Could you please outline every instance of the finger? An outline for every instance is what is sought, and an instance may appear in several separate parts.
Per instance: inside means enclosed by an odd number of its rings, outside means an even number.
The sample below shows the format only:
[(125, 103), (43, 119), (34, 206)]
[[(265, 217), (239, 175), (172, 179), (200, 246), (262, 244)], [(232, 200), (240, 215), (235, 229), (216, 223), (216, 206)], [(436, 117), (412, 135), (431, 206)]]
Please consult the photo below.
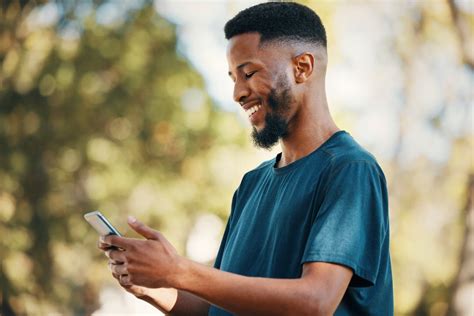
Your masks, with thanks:
[(126, 261), (126, 257), (123, 251), (111, 249), (112, 250), (108, 250), (105, 252), (106, 256), (111, 260), (113, 264), (121, 264), (125, 262)]
[(115, 273), (113, 269), (114, 264), (110, 262), (109, 261), (108, 266), (109, 270), (111, 271), (112, 275), (115, 279), (119, 280), (120, 274)]
[(123, 264), (121, 265), (117, 265), (111, 264), (110, 267), (112, 274), (121, 275), (129, 274), (128, 273), (127, 266)]
[(125, 261), (117, 260), (109, 259), (109, 263), (113, 265), (121, 265), (125, 263)]
[(120, 278), (120, 276), (121, 274), (116, 273), (113, 269), (114, 264), (113, 266), (113, 264), (109, 262), (108, 264), (109, 270), (110, 270), (113, 277), (117, 280), (121, 279)]
[(124, 261), (118, 261), (110, 259), (109, 258), (108, 264), (115, 265), (119, 265), (124, 264)]
[(115, 279), (119, 280), (120, 276), (121, 275), (116, 274), (113, 272), (112, 271), (112, 275)]
[(103, 242), (99, 239), (97, 243), (97, 246), (100, 250), (105, 251), (110, 249), (114, 247), (108, 244)]
[(127, 287), (131, 286), (133, 284), (130, 281), (130, 276), (128, 275), (120, 275), (119, 278), (119, 282), (122, 286)]
[(147, 239), (151, 239), (155, 240), (159, 239), (160, 234), (158, 231), (154, 230), (142, 223), (137, 220), (134, 217), (130, 216), (128, 218), (128, 222), (129, 226), (139, 234), (146, 238)]
[(119, 283), (123, 288), (128, 289), (132, 287), (134, 285), (132, 284), (122, 284), (120, 281), (121, 275), (113, 273), (112, 274), (112, 275)]
[[(130, 289), (134, 286), (132, 283), (126, 283), (124, 284), (120, 283), (120, 280), (119, 283), (121, 287), (128, 291)], [(134, 295), (136, 294), (132, 292), (133, 296)]]
[(108, 235), (106, 236), (100, 236), (100, 240), (99, 240), (103, 247), (112, 247), (121, 248), (125, 250), (127, 249), (130, 244), (131, 240), (131, 239), (114, 235)]

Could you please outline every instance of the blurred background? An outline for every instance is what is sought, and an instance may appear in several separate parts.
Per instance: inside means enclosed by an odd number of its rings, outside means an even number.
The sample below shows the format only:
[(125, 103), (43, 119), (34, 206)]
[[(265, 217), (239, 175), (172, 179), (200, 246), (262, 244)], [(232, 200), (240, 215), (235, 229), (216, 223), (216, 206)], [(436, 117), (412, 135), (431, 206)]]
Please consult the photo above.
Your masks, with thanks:
[[(155, 310), (121, 290), (108, 271), (105, 257), (96, 248), (97, 234), (83, 219), (84, 212), (100, 209), (123, 234), (134, 235), (127, 229), (126, 216), (130, 214), (164, 233), (181, 254), (208, 265), (213, 263), (229, 211), (231, 198), (244, 173), (266, 159), (272, 158), (280, 149), (269, 152), (254, 148), (249, 137), (250, 127), (245, 116), (232, 100), (232, 82), (227, 76), (223, 24), (234, 15), (256, 1), (173, 1), (119, 0), (19, 1), (1, 0), (0, 11), (0, 315), (137, 315), (151, 313)], [(352, 134), (361, 144), (374, 153), (386, 174), (390, 191), (391, 243), (396, 315), (473, 315), (474, 287), (473, 143), (474, 7), (473, 0), (381, 1), (339, 1), (303, 1), (320, 15), (328, 31), (329, 66), (327, 84), (330, 107), (338, 125)]]

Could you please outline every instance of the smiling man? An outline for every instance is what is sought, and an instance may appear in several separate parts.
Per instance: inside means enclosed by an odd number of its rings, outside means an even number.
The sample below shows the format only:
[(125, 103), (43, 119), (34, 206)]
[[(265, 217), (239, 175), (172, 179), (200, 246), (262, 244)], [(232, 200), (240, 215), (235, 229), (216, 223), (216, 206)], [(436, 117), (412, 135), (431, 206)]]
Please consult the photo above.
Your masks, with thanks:
[[(175, 315), (393, 315), (393, 297), (390, 258), (387, 189), (383, 173), (373, 156), (363, 149), (347, 132), (339, 130), (330, 115), (325, 92), (325, 79), (327, 63), (326, 34), (320, 19), (312, 10), (298, 3), (263, 3), (244, 10), (226, 24), (225, 35), (229, 41), (227, 55), (230, 76), (234, 82), (234, 98), (247, 114), (253, 127), (252, 138), (258, 147), (269, 148), (280, 143), (283, 152), (246, 174), (234, 195), (231, 212), (214, 268), (203, 266), (180, 256), (161, 234), (131, 218), (128, 224), (148, 240), (108, 236), (102, 239), (99, 247), (106, 251), (113, 275), (124, 288), (165, 312)], [(112, 250), (109, 246), (118, 246), (121, 250)]]

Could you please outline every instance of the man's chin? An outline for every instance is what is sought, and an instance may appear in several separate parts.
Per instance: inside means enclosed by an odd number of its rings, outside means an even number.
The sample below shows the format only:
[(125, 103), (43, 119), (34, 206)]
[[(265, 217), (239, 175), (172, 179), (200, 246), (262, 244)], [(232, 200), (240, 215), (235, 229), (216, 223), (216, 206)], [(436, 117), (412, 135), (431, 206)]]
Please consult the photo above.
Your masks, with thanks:
[(253, 126), (252, 136), (255, 146), (269, 150), (278, 143), (281, 138), (288, 134), (288, 124), (283, 116), (276, 113), (270, 113), (265, 116), (265, 120), (257, 126)]
[(252, 137), (253, 142), (256, 147), (261, 148), (268, 150), (270, 150), (278, 143), (279, 139), (279, 137), (275, 135), (271, 135), (267, 133), (264, 129), (259, 130), (255, 127), (254, 127), (251, 135)]

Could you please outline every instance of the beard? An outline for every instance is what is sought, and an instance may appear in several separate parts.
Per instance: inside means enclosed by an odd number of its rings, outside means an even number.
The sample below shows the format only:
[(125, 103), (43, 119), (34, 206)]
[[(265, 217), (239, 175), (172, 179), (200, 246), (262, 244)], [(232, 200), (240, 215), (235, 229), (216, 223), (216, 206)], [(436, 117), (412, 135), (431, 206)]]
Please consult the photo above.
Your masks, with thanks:
[(265, 116), (265, 125), (262, 130), (259, 131), (254, 127), (251, 135), (255, 146), (269, 150), (281, 139), (287, 137), (289, 130), (289, 124), (284, 116), (289, 109), (292, 100), (290, 87), (286, 78), (284, 77), (280, 77), (275, 88), (271, 90), (268, 99), (268, 104), (272, 111)]

